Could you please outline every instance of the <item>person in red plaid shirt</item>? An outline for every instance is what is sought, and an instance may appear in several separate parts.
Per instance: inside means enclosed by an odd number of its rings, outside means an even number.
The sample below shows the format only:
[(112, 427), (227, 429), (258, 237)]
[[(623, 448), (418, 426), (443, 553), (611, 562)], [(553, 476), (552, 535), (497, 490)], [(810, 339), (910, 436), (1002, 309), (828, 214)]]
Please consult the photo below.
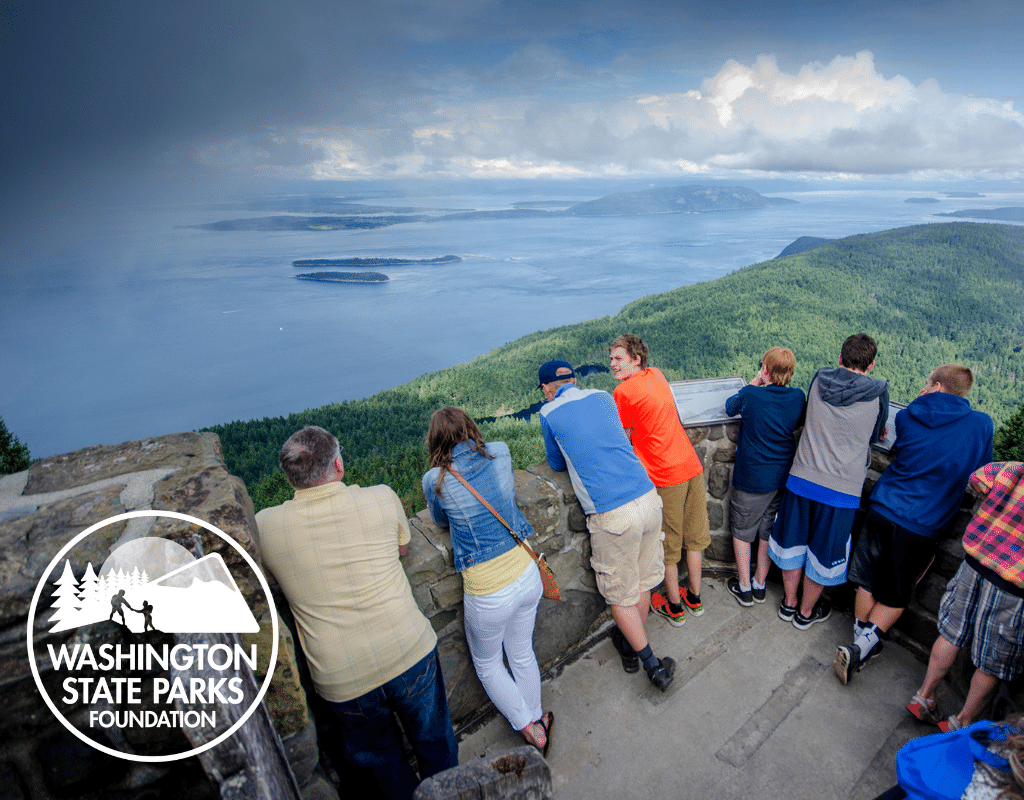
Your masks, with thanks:
[[(990, 462), (970, 476), (970, 490), (984, 499), (962, 538), (967, 557), (947, 586), (940, 605), (938, 623), (939, 636), (932, 649), (924, 682), (906, 708), (920, 720), (938, 724), (943, 731), (961, 728), (975, 721), (999, 680), (1012, 681), (1024, 671), (1024, 462)], [(967, 697), (960, 712), (940, 722), (934, 691), (953, 663), (960, 649), (969, 643), (975, 668)]]

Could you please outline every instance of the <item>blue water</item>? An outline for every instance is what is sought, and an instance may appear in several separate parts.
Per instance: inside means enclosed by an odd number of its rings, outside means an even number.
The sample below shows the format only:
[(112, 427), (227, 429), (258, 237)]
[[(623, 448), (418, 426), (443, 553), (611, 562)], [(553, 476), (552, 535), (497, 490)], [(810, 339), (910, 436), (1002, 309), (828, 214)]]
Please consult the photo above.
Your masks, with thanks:
[[(194, 208), (123, 209), (96, 215), (86, 227), (56, 226), (52, 237), (5, 246), (0, 269), (4, 284), (0, 308), (0, 417), (36, 457), (231, 421), (279, 415), (345, 399), (364, 397), (430, 371), (467, 361), (475, 356), (533, 331), (615, 313), (633, 299), (716, 277), (773, 257), (801, 235), (833, 238), (946, 219), (931, 216), (937, 211), (1019, 205), (1019, 196), (988, 193), (984, 199), (945, 199), (929, 206), (904, 203), (917, 190), (780, 193), (800, 204), (744, 212), (595, 219), (575, 218), (417, 223), (367, 231), (299, 232), (215, 232), (176, 227), (258, 214)], [(295, 280), (294, 259), (341, 256), (430, 258), (451, 253), (463, 256), (463, 262), (448, 265), (381, 268), (392, 280), (379, 285), (329, 284)], [(402, 198), (393, 205), (484, 209), (531, 198), (517, 195), (502, 199), (491, 197)]]

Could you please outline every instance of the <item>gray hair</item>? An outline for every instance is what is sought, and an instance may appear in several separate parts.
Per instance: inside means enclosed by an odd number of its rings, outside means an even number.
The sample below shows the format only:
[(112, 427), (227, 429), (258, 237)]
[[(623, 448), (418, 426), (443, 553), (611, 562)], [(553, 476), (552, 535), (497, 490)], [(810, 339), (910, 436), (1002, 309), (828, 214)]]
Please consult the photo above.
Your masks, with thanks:
[(284, 444), (279, 454), (279, 465), (292, 487), (296, 489), (310, 488), (328, 482), (333, 474), (332, 470), (335, 459), (340, 458), (341, 449), (337, 437), (319, 426), (307, 426), (293, 434)]

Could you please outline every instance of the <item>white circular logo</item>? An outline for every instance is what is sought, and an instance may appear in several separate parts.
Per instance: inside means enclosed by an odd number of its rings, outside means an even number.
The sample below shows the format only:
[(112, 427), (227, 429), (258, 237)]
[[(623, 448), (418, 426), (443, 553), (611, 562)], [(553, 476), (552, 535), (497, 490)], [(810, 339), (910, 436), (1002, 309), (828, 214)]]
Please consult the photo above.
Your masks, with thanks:
[[(238, 543), (214, 525), (194, 517), (172, 511), (138, 510), (105, 519), (77, 535), (54, 556), (35, 589), (28, 615), (27, 646), (32, 675), (45, 702), (64, 727), (88, 745), (112, 756), (138, 762), (169, 762), (200, 754), (229, 738), (245, 723), (263, 700), (272, 679), (278, 652), (278, 617), (268, 584), (257, 565)], [(257, 672), (257, 645), (203, 641), (203, 633), (258, 633), (261, 629), (219, 553), (198, 559), (178, 543), (159, 537), (140, 537), (116, 548), (100, 566), (89, 562), (81, 575), (76, 575), (68, 556), (79, 543), (107, 525), (138, 517), (167, 517), (197, 525), (224, 540), (240, 554), (258, 579), (269, 607), (272, 629), (272, 644), (266, 673), (253, 702), (226, 731), (195, 749), (162, 755), (140, 755), (107, 746), (87, 735), (67, 718), (66, 710), (83, 711), (89, 729), (119, 729), (118, 739), (126, 729), (216, 729), (218, 716), (227, 707), (245, 702), (245, 672)], [(75, 637), (58, 645), (51, 642), (37, 652), (34, 633), (36, 612), (41, 597), (48, 589), (52, 599), (46, 632), (53, 634), (98, 623), (113, 622), (118, 641), (106, 637), (98, 644)], [(50, 665), (57, 676), (63, 675), (57, 700), (51, 697), (39, 673), (39, 663)], [(172, 633), (191, 635), (172, 639)]]

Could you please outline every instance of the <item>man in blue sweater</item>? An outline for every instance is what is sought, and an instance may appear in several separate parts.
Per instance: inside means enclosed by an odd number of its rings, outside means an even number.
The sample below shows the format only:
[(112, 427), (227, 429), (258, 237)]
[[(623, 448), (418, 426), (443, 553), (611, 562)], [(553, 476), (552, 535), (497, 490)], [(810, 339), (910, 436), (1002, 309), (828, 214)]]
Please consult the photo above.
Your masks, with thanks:
[(841, 682), (847, 685), (856, 671), (880, 650), (879, 637), (895, 623), (909, 603), (915, 587), (933, 561), (939, 535), (960, 507), (971, 473), (993, 460), (993, 422), (987, 414), (972, 410), (965, 397), (975, 380), (969, 367), (948, 363), (933, 370), (919, 396), (895, 417), (894, 459), (873, 488), (864, 529), (851, 559), (849, 579), (857, 585), (853, 644), (839, 646), (833, 668)]
[(571, 364), (555, 359), (542, 365), (537, 376), (546, 401), (539, 413), (548, 464), (555, 471), (568, 471), (575, 492), (586, 516), (591, 537), (592, 559), (598, 589), (610, 607), (616, 626), (611, 637), (627, 673), (637, 672), (641, 660), (652, 683), (664, 692), (672, 682), (676, 665), (674, 659), (654, 656), (644, 629), (653, 588), (662, 582), (665, 572), (662, 539), (662, 501), (624, 431), (613, 396), (604, 391), (577, 388)]

